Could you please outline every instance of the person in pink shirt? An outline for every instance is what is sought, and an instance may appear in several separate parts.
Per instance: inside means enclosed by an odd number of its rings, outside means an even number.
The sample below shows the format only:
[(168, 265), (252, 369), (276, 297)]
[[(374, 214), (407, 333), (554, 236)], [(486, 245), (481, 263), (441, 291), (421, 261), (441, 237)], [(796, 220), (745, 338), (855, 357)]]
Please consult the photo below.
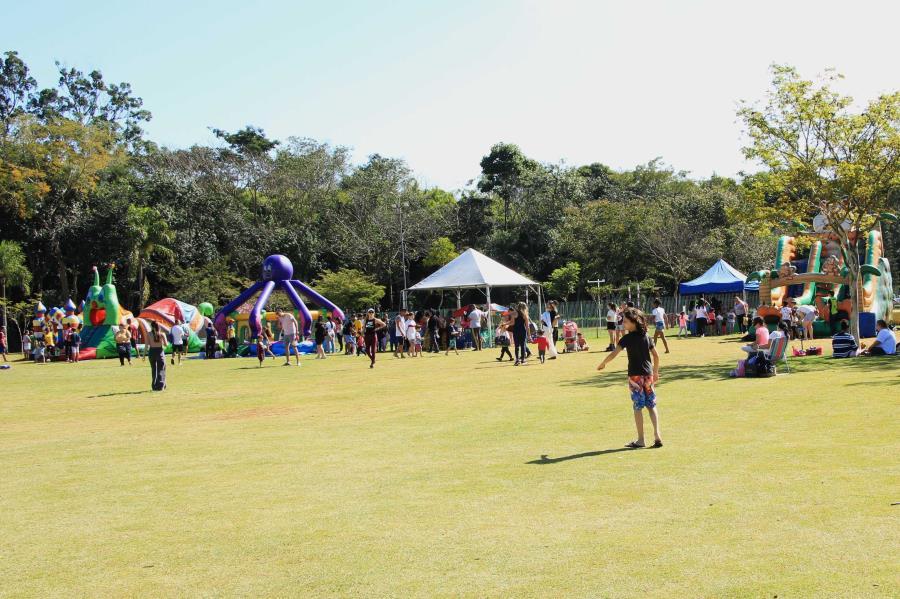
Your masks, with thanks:
[(752, 321), (755, 328), (755, 341), (748, 345), (742, 347), (741, 349), (749, 354), (753, 354), (762, 349), (767, 349), (769, 346), (769, 332), (762, 317), (757, 317)]

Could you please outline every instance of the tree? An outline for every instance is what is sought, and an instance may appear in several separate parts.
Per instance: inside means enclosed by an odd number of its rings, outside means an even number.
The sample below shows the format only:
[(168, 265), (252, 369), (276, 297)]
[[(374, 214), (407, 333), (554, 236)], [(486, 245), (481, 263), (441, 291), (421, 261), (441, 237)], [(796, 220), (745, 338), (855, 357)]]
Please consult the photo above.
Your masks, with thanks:
[(8, 51), (4, 53), (6, 59), (0, 59), (0, 138), (5, 138), (9, 132), (11, 121), (25, 112), (28, 100), (37, 84), (36, 80), (30, 75), (27, 65), (20, 59), (16, 51)]
[(829, 71), (817, 81), (804, 80), (793, 67), (772, 65), (772, 85), (763, 108), (745, 103), (738, 112), (750, 141), (743, 151), (748, 158), (757, 160), (768, 169), (767, 177), (760, 179), (759, 192), (775, 194), (780, 209), (787, 217), (803, 221), (819, 213), (825, 217), (827, 230), (837, 236), (846, 254), (845, 264), (853, 284), (849, 285), (853, 316), (851, 322), (854, 336), (859, 337), (859, 319), (860, 244), (862, 232), (875, 226), (879, 214), (890, 207), (892, 195), (900, 186), (900, 91), (883, 95), (869, 103), (858, 112), (854, 112), (852, 99), (833, 90), (830, 85), (841, 76)]
[(128, 207), (126, 218), (126, 225), (131, 242), (131, 251), (130, 264), (137, 270), (136, 277), (136, 307), (141, 308), (148, 297), (145, 288), (145, 267), (152, 257), (156, 255), (166, 258), (172, 258), (176, 252), (170, 247), (174, 240), (174, 236), (167, 223), (156, 209), (151, 207), (142, 207), (133, 205)]
[(373, 277), (366, 275), (359, 270), (343, 268), (337, 271), (324, 270), (314, 283), (316, 290), (338, 305), (351, 310), (376, 306), (384, 296), (385, 292), (384, 286), (377, 284)]
[(7, 326), (7, 312), (6, 308), (7, 296), (7, 285), (21, 287), (26, 294), (30, 293), (31, 274), (25, 265), (26, 257), (19, 243), (4, 240), (0, 242), (0, 298), (3, 302), (3, 315), (2, 324), (5, 330)]
[(492, 146), (490, 153), (482, 159), (480, 163), (482, 174), (478, 184), (479, 191), (486, 193), (493, 193), (500, 197), (503, 203), (502, 216), (504, 226), (508, 225), (512, 206), (520, 199), (523, 185), (527, 182), (528, 174), (539, 164), (526, 157), (516, 145), (502, 142)]
[(56, 267), (62, 298), (69, 297), (68, 268), (69, 259), (63, 249), (65, 240), (72, 237), (103, 172), (117, 161), (124, 159), (122, 148), (116, 145), (114, 134), (107, 125), (86, 125), (74, 120), (56, 117), (45, 123), (25, 114), (14, 122), (14, 138), (4, 145), (4, 154), (13, 157), (11, 161), (16, 168), (25, 169), (32, 173), (32, 181), (26, 189), (27, 193), (15, 201), (24, 217), (25, 229), (29, 240), (45, 245)]
[(570, 262), (565, 265), (554, 270), (545, 284), (549, 295), (559, 298), (564, 301), (570, 296), (575, 293), (580, 282), (581, 268), (577, 262)]
[(422, 262), (425, 267), (440, 267), (451, 261), (459, 255), (452, 241), (446, 237), (439, 237), (433, 241), (429, 249)]

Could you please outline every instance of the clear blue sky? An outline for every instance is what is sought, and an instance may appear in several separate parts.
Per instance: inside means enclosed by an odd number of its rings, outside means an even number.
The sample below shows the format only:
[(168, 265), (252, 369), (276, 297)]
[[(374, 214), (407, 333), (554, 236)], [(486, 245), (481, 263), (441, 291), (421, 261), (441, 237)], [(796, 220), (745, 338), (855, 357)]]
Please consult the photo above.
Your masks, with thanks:
[(535, 159), (580, 164), (599, 161), (617, 168), (629, 168), (658, 156), (696, 176), (731, 175), (747, 167), (740, 154), (740, 129), (734, 115), (737, 100), (760, 98), (768, 85), (767, 66), (774, 61), (794, 64), (808, 77), (831, 66), (848, 76), (841, 89), (861, 100), (900, 88), (896, 28), (900, 18), (900, 2), (762, 1), (751, 3), (716, 1), (639, 2), (477, 0), (364, 2), (220, 1), (218, 2), (9, 2), (2, 13), (0, 50), (17, 49), (45, 87), (55, 83), (53, 60), (88, 71), (98, 67), (109, 81), (129, 81), (155, 117), (147, 128), (153, 140), (173, 148), (214, 141), (208, 126), (234, 130), (253, 123), (274, 137), (303, 136), (352, 147), (357, 162), (374, 152), (406, 159), (422, 183), (456, 189), (479, 174), (478, 162), (495, 141), (514, 142)]

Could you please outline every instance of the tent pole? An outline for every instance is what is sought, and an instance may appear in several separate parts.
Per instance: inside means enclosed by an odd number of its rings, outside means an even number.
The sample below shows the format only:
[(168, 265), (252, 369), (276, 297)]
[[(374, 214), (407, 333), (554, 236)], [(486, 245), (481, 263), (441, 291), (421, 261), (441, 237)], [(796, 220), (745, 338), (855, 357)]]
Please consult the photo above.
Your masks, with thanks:
[(460, 288), (457, 288), (456, 290), (457, 310), (461, 309), (461, 292)]
[(539, 284), (537, 287), (538, 303), (538, 313), (539, 317), (543, 312), (543, 308), (542, 288)]
[(490, 291), (490, 286), (486, 286), (486, 295), (488, 307), (487, 311), (488, 317), (488, 325), (489, 343), (489, 347), (493, 347), (493, 330), (492, 311), (493, 313)]

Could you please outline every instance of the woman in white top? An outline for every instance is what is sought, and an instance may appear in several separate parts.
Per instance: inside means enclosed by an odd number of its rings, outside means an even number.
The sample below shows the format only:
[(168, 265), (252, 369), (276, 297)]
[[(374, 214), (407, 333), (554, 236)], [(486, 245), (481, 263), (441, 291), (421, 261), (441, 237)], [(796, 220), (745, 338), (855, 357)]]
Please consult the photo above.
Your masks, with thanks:
[(658, 339), (662, 339), (663, 344), (665, 349), (665, 353), (670, 353), (669, 350), (665, 333), (666, 324), (665, 323), (665, 311), (659, 299), (654, 300), (654, 306), (652, 313), (655, 323), (654, 343), (656, 343)]
[(695, 323), (697, 336), (705, 338), (708, 313), (705, 300), (701, 299), (697, 304), (694, 311), (695, 315)]
[(608, 310), (606, 314), (606, 325), (609, 337), (609, 344), (606, 351), (614, 351), (616, 346), (617, 338), (616, 334), (618, 311), (615, 303), (611, 302), (608, 305)]

